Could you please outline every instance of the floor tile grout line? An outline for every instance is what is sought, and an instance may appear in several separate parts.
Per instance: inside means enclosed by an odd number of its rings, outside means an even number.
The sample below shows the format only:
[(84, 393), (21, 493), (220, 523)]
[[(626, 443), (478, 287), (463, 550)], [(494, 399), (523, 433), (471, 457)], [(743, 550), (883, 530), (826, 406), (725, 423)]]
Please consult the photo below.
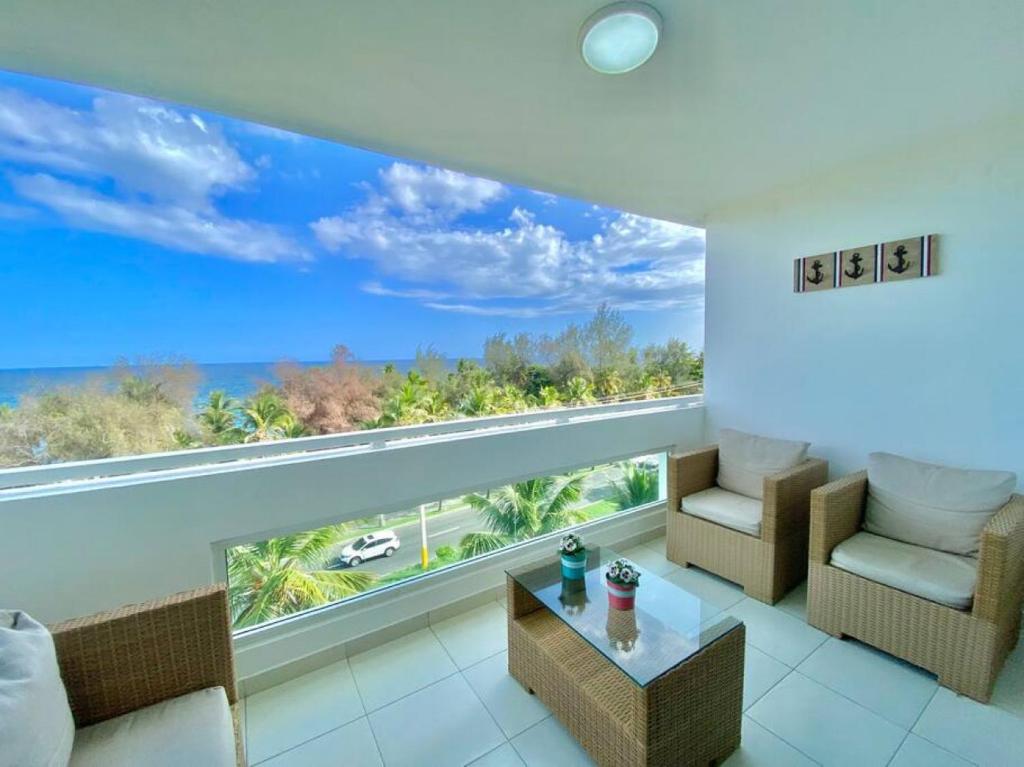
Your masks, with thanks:
[(256, 767), (279, 757), (343, 728), (364, 718), (368, 718), (367, 714), (363, 714), (318, 734), (286, 748), (257, 762), (250, 763), (248, 767)]
[(938, 685), (928, 702), (915, 721), (904, 741), (912, 734), (941, 750), (954, 756), (962, 760), (975, 767), (978, 767), (978, 763), (955, 751), (934, 741), (927, 737), (918, 733), (914, 733), (913, 730), (923, 717), (928, 708), (937, 696), (942, 688)]
[(798, 674), (805, 679), (839, 696), (886, 723), (902, 731), (909, 732), (911, 731), (902, 725), (894, 722), (885, 716), (876, 712), (845, 694), (809, 676), (805, 673), (800, 671), (799, 668), (795, 668), (794, 673)]
[[(468, 685), (483, 706), (494, 720), (500, 730), (505, 737), (506, 741), (510, 742), (512, 738), (516, 737), (535, 725), (540, 723), (546, 716), (537, 722), (533, 723), (513, 734), (509, 735), (497, 719), (496, 715), (492, 712), (483, 699), (477, 692), (473, 685), (465, 675), (465, 671), (495, 657), (503, 652), (507, 652), (507, 650), (503, 650), (460, 672)], [(541, 704), (548, 713), (548, 716), (552, 715), (549, 709), (541, 700)], [(518, 684), (520, 683), (510, 674), (506, 674)]]
[(755, 704), (761, 700), (780, 684), (791, 674), (796, 670), (786, 666), (787, 670), (785, 674), (774, 683), (764, 692), (743, 709), (744, 716)]
[(917, 733), (909, 733), (944, 752), (949, 754), (964, 762), (972, 767), (981, 767), (980, 763), (974, 761), (961, 754), (926, 737)]
[[(450, 659), (457, 669), (457, 673), (462, 679), (473, 695), (478, 701), (484, 710), (491, 719), (498, 731), (507, 743), (508, 739), (504, 730), (498, 722), (496, 718), (478, 694), (464, 674), (464, 670), (460, 668), (458, 664), (440, 638), (433, 630), (432, 625), (429, 628)], [(481, 662), (493, 658), (497, 653), (487, 657), (478, 662)], [(469, 669), (478, 664), (473, 664), (473, 666), (468, 666)]]
[[(857, 705), (896, 727), (909, 733), (920, 718), (924, 711), (930, 703), (937, 691), (938, 687), (936, 683), (936, 690), (933, 690), (924, 706), (918, 714), (914, 722), (909, 729), (902, 724), (891, 719), (886, 715), (876, 711), (823, 681), (821, 681), (811, 676), (797, 666), (793, 669), (805, 678), (831, 691)], [(810, 656), (800, 663), (801, 666), (808, 660)]]
[(367, 717), (393, 705), (403, 700), (443, 681), (447, 680), (461, 672), (457, 668), (456, 670), (400, 696), (366, 712)]
[[(517, 738), (534, 728), (553, 718), (561, 725), (561, 722), (557, 719), (553, 713), (549, 713), (548, 715), (535, 724), (525, 729), (515, 737)], [(511, 737), (508, 742), (521, 760), (525, 765), (527, 762), (526, 757), (521, 753)], [(587, 752), (588, 758), (589, 756), (589, 752)]]
[(474, 758), (469, 762), (465, 763), (464, 767), (470, 767), (494, 752), (506, 745), (510, 746), (514, 749), (509, 739), (506, 738), (504, 742), (480, 755)]
[[(791, 673), (786, 676), (772, 687), (772, 691), (787, 678), (795, 673), (808, 681), (818, 685), (827, 690), (841, 697), (859, 708), (889, 724), (897, 729), (904, 730), (902, 726), (896, 724), (859, 703), (810, 677), (794, 668)], [(761, 726), (786, 743), (817, 763), (818, 762), (791, 743), (765, 723), (764, 723), (744, 711), (745, 715), (750, 715), (752, 719)], [(767, 693), (758, 700), (761, 700), (769, 694)], [(911, 731), (906, 730), (904, 737)], [(903, 739), (899, 744), (902, 745)], [(750, 708), (753, 709), (753, 703)]]
[[(872, 711), (858, 701), (847, 695), (811, 677), (804, 673), (799, 668), (793, 670), (793, 674), (798, 674), (808, 681), (838, 695), (860, 709), (890, 725), (909, 734), (910, 731), (903, 726), (880, 714), (876, 711)], [(904, 741), (900, 740), (901, 745)], [(931, 697), (928, 701), (931, 702)]]
[(381, 764), (387, 767), (384, 758), (383, 751), (374, 729), (372, 720), (370, 720), (365, 700), (362, 693), (355, 673), (352, 668), (351, 662), (346, 658), (346, 663), (362, 707), (364, 712), (364, 717), (367, 721), (367, 726), (369, 729), (377, 751)]
[(759, 726), (767, 732), (781, 741), (819, 767), (823, 767), (821, 762), (808, 754), (766, 724), (757, 719), (747, 712), (743, 712), (743, 716), (747, 716)]
[(929, 697), (928, 700), (922, 708), (915, 720), (907, 731), (890, 758), (887, 762), (887, 767), (892, 764), (912, 733), (913, 729), (927, 708), (931, 703), (938, 691), (938, 684)]

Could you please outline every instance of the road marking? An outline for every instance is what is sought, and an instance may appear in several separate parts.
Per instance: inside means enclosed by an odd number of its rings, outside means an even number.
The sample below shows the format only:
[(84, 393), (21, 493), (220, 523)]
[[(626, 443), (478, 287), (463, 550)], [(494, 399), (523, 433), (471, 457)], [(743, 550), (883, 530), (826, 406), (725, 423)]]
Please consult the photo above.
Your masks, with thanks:
[(459, 530), (461, 526), (456, 526), (428, 535), (428, 538), (432, 538), (449, 533)]

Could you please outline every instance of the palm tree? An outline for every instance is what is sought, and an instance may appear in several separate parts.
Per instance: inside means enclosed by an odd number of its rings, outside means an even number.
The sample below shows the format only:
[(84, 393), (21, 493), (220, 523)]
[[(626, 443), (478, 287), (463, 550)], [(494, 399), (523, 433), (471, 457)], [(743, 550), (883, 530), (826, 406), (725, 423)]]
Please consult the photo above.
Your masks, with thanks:
[(503, 412), (520, 412), (528, 409), (528, 404), (523, 391), (517, 387), (512, 385), (505, 385), (498, 390), (497, 399), (495, 406), (498, 411)]
[(491, 384), (481, 383), (473, 386), (459, 405), (459, 411), (468, 416), (483, 416), (492, 414), (495, 410), (495, 389)]
[(438, 404), (431, 395), (428, 382), (416, 371), (410, 371), (406, 379), (384, 404), (379, 418), (372, 422), (375, 428), (422, 423), (433, 419), (433, 415), (437, 413)]
[(617, 369), (612, 368), (599, 371), (596, 376), (596, 387), (601, 395), (605, 397), (613, 397), (621, 393), (624, 383), (621, 375)]
[(556, 477), (540, 477), (500, 488), (491, 495), (473, 494), (465, 497), (465, 502), (479, 512), (490, 531), (466, 534), (460, 543), (463, 557), (469, 557), (495, 550), (515, 542), (557, 531), (571, 525), (586, 521), (587, 515), (573, 506), (581, 498), (583, 477), (570, 475), (563, 482)]
[(539, 390), (538, 397), (539, 403), (544, 407), (555, 407), (561, 404), (561, 395), (556, 386), (546, 385)]
[(654, 502), (658, 496), (658, 473), (632, 463), (624, 463), (619, 465), (623, 473), (622, 482), (613, 482), (611, 499), (618, 505), (619, 509), (626, 509)]
[(308, 532), (278, 537), (259, 543), (235, 547), (229, 551), (228, 562), (229, 597), (234, 625), (238, 628), (255, 625), (265, 621), (315, 607), (362, 592), (376, 580), (376, 575), (367, 571), (351, 570), (336, 571), (324, 569), (333, 548), (344, 541), (349, 535), (343, 525), (336, 525)]
[(303, 424), (289, 412), (281, 421), (280, 426), (282, 438), (290, 439), (293, 438), (309, 436), (310, 433), (306, 426)]
[(204, 408), (198, 415), (198, 421), (210, 434), (214, 442), (222, 444), (240, 441), (243, 436), (243, 431), (237, 427), (237, 420), (240, 403), (222, 390), (214, 390), (209, 393), (207, 402)]
[(673, 382), (671, 376), (663, 372), (657, 372), (646, 377), (645, 395), (647, 399), (658, 398), (671, 393), (671, 389)]
[(585, 378), (581, 376), (575, 376), (567, 381), (565, 390), (566, 394), (565, 398), (568, 403), (572, 405), (580, 405), (589, 404), (594, 401), (592, 384)]
[(244, 428), (249, 433), (245, 438), (245, 442), (256, 442), (283, 438), (285, 431), (294, 418), (276, 393), (269, 390), (263, 390), (252, 397), (246, 402), (242, 411)]

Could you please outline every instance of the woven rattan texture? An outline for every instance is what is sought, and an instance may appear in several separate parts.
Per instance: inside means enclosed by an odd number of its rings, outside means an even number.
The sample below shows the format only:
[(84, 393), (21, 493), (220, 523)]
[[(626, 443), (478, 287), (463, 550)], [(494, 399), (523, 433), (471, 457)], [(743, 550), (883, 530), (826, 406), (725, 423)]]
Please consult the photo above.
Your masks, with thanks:
[(650, 765), (705, 767), (721, 763), (739, 746), (742, 709), (744, 630), (742, 625), (647, 686), (640, 687), (509, 577), (509, 672), (516, 680), (535, 693), (600, 765), (627, 767)]
[[(224, 687), (230, 703), (237, 702), (231, 631), (226, 590), (222, 584), (173, 595), (159, 600), (71, 620), (51, 626), (61, 672), (77, 727), (83, 727), (188, 693), (212, 687)], [(240, 741), (236, 714), (236, 741)], [(244, 763), (240, 751), (239, 764)]]
[(694, 565), (741, 585), (747, 595), (772, 605), (807, 577), (807, 556), (810, 490), (826, 483), (828, 478), (828, 462), (811, 458), (793, 468), (765, 479), (761, 536), (754, 537), (680, 511), (683, 498), (714, 486), (717, 474), (717, 447), (709, 447), (669, 458), (667, 522), (667, 559), (683, 566)]
[(830, 566), (831, 550), (861, 529), (867, 485), (866, 473), (860, 472), (817, 489), (812, 493), (808, 620), (811, 624), (835, 636), (851, 636), (937, 674), (940, 684), (982, 702), (989, 701), (998, 674), (1019, 636), (1021, 610), (1024, 599), (1024, 497), (1016, 495), (989, 523), (982, 534), (978, 579), (972, 610), (963, 611), (944, 606)]

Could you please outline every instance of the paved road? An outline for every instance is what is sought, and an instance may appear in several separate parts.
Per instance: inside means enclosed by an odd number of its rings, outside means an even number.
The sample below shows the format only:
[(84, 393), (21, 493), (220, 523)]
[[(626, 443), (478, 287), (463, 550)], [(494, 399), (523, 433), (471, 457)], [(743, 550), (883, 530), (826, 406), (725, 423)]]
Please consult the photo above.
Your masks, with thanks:
[[(428, 518), (427, 523), (428, 541), (432, 557), (437, 548), (447, 545), (457, 548), (463, 536), (468, 532), (483, 529), (478, 513), (468, 507), (447, 512)], [(366, 562), (359, 567), (382, 575), (420, 562), (420, 540), (419, 521), (392, 527), (399, 537), (402, 547), (390, 558), (380, 558)]]
[[(440, 546), (458, 547), (463, 537), (470, 532), (486, 530), (477, 512), (469, 507), (462, 507), (433, 516), (427, 516), (427, 531), (431, 557)], [(401, 547), (390, 559), (382, 557), (361, 564), (360, 569), (383, 575), (420, 562), (420, 539), (419, 520), (405, 524), (391, 527), (399, 536)], [(583, 495), (579, 505), (586, 505), (607, 497), (611, 491), (609, 483), (622, 475), (615, 466), (592, 473), (585, 481)]]

